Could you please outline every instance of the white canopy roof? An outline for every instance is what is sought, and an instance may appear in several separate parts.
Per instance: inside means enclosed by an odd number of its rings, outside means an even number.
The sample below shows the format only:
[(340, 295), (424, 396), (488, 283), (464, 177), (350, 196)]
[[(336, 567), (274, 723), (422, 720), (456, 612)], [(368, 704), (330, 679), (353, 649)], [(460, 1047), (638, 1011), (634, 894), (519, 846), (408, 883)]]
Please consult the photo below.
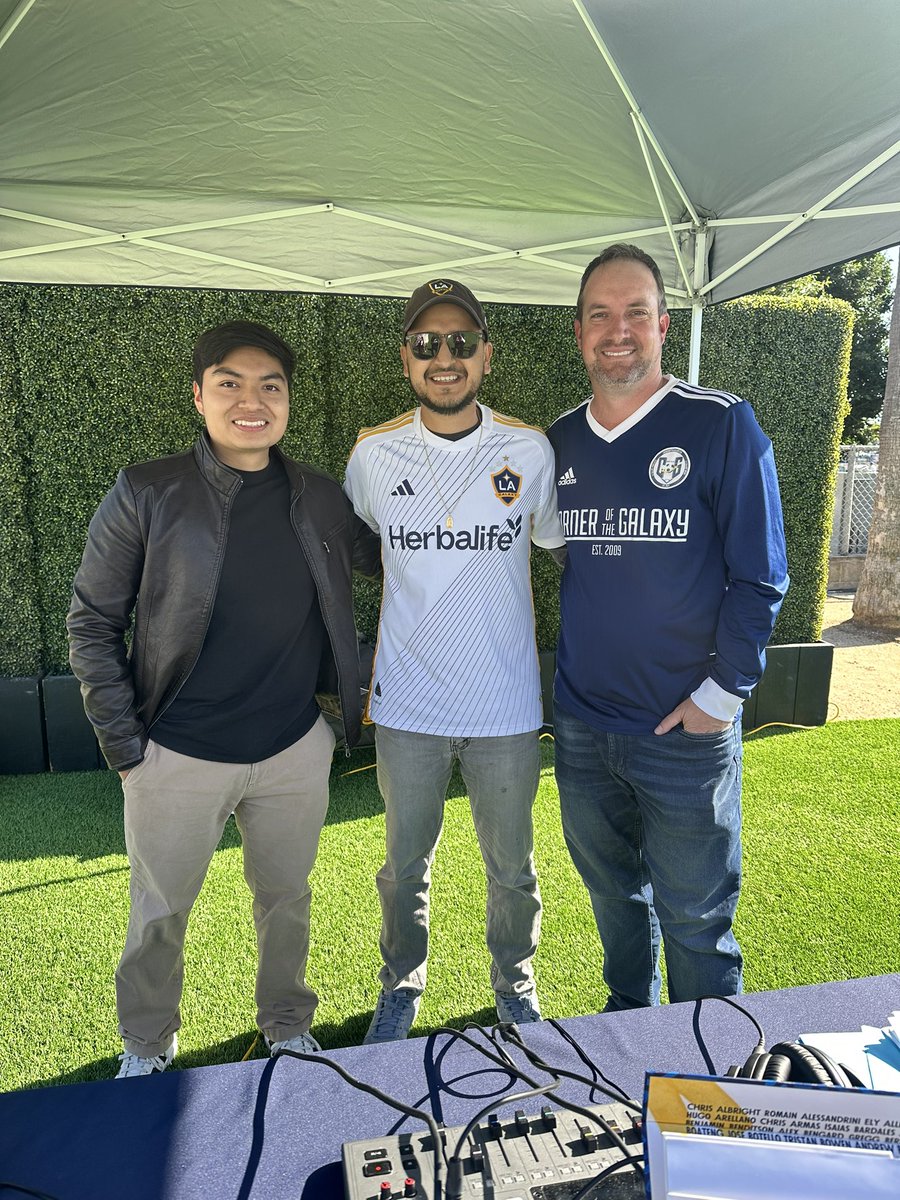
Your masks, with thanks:
[(585, 263), (614, 239), (639, 241), (661, 263), (674, 306), (721, 300), (900, 240), (900, 2), (894, 0), (410, 0), (0, 0), (0, 278), (7, 281), (247, 288), (402, 295), (430, 276), (462, 277), (483, 300), (572, 304)]

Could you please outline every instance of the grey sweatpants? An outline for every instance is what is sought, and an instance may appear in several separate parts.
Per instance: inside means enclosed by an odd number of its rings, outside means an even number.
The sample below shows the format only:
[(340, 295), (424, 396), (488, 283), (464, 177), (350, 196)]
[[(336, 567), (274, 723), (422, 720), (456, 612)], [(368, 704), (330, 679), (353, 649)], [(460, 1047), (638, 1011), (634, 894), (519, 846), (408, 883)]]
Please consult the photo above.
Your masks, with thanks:
[(321, 715), (310, 731), (296, 743), (269, 759), (250, 765), (211, 762), (188, 757), (149, 741), (143, 761), (124, 779), (126, 844), (131, 868), (131, 907), (125, 947), (115, 976), (119, 1027), (127, 1051), (148, 1057), (165, 1052), (179, 1026), (184, 969), (183, 950), (187, 921), (228, 818), (233, 813), (243, 841), (244, 875), (251, 892), (258, 947), (256, 994), (258, 1027), (272, 1040), (284, 1040), (309, 1029), (318, 996), (305, 984), (311, 894), (308, 882), (328, 804), (328, 779), (335, 738)]

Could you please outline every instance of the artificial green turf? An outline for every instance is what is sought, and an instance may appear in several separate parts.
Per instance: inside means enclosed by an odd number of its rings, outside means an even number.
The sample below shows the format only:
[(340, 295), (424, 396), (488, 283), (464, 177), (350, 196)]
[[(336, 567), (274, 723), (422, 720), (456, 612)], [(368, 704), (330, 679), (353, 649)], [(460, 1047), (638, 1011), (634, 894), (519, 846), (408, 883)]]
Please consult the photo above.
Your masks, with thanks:
[[(746, 959), (746, 988), (760, 990), (898, 970), (898, 817), (900, 813), (900, 720), (835, 723), (820, 729), (751, 737), (745, 745), (745, 881), (737, 928)], [(0, 1010), (5, 1020), (0, 1089), (105, 1077), (114, 1074), (117, 1039), (112, 978), (126, 925), (128, 872), (121, 827), (121, 792), (113, 772), (0, 778)], [(335, 759), (331, 805), (313, 881), (313, 925), (309, 977), (321, 997), (313, 1031), (326, 1048), (361, 1041), (377, 994), (379, 916), (374, 877), (383, 856), (383, 814), (373, 770), (343, 774), (373, 761), (371, 749)], [(233, 1061), (248, 1052), (253, 1041), (255, 945), (238, 835), (230, 822), (190, 921), (178, 1067)], [(448, 800), (444, 834), (433, 872), (430, 980), (414, 1032), (472, 1017), (490, 1022), (493, 1012), (484, 937), (484, 875), (462, 785), (455, 775)], [(544, 772), (535, 811), (537, 859), (546, 912), (536, 969), (544, 1015), (563, 1016), (597, 1011), (605, 1001), (599, 946), (588, 900), (563, 844), (552, 772), (552, 745), (545, 742)]]

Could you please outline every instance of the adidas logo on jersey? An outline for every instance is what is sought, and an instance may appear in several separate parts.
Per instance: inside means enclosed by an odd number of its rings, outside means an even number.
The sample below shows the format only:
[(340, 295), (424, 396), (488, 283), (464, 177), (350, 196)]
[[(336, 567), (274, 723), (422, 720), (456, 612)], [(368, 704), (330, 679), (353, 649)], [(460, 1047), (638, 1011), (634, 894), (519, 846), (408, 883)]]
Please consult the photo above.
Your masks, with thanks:
[(415, 495), (414, 489), (408, 479), (404, 479), (400, 484), (391, 491), (390, 496), (411, 496)]
[(563, 486), (576, 484), (577, 480), (573, 468), (569, 467), (557, 481), (557, 486)]
[(387, 535), (391, 546), (404, 550), (414, 551), (422, 549), (429, 550), (509, 550), (522, 532), (522, 516), (515, 518), (508, 518), (503, 525), (476, 525), (471, 529), (451, 530), (439, 524), (428, 530), (407, 529), (404, 525), (388, 527)]

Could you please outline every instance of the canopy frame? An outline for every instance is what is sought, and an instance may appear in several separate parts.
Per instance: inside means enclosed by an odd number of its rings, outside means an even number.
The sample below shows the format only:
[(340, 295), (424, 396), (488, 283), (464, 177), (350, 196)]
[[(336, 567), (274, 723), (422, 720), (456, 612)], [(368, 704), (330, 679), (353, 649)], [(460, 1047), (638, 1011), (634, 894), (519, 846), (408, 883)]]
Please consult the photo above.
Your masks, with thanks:
[[(0, 27), (0, 57), (10, 65), (8, 96), (23, 132), (0, 141), (14, 151), (9, 203), (0, 209), (0, 276), (14, 282), (101, 282), (400, 295), (424, 277), (461, 272), (486, 300), (570, 304), (585, 260), (617, 240), (641, 243), (663, 263), (668, 298), (692, 313), (689, 376), (697, 379), (704, 306), (815, 268), (808, 232), (822, 221), (865, 232), (829, 238), (828, 262), (891, 245), (897, 233), (900, 122), (889, 102), (888, 47), (900, 32), (900, 11), (887, 0), (874, 0), (849, 21), (837, 0), (795, 0), (785, 21), (795, 36), (814, 29), (831, 65), (847, 63), (844, 94), (822, 116), (805, 80), (783, 71), (784, 86), (772, 101), (797, 106), (803, 122), (794, 131), (795, 158), (779, 154), (780, 138), (769, 138), (757, 100), (756, 61), (769, 53), (768, 14), (744, 18), (738, 43), (726, 0), (685, 0), (676, 13), (660, 0), (641, 0), (640, 12), (625, 0), (457, 0), (468, 12), (466, 62), (455, 62), (453, 79), (414, 83), (417, 49), (455, 34), (442, 5), (404, 6), (403, 0), (348, 0), (344, 21), (364, 24), (372, 39), (396, 38), (404, 51), (389, 77), (370, 71), (359, 93), (340, 92), (340, 105), (323, 107), (319, 51), (332, 34), (330, 6), (309, 4), (302, 30), (313, 52), (300, 57), (300, 91), (272, 110), (263, 103), (274, 90), (250, 74), (219, 119), (223, 98), (208, 67), (243, 29), (237, 0), (217, 0), (215, 30), (204, 26), (203, 0), (189, 23), (171, 6), (147, 87), (115, 88), (150, 66), (144, 43), (160, 22), (111, 23), (114, 0), (98, 0), (92, 25), (57, 0), (17, 0)], [(430, 176), (408, 196), (392, 174), (401, 162), (383, 154), (403, 138), (379, 142), (380, 158), (358, 134), (404, 116), (393, 93), (431, 100), (451, 120), (473, 110), (489, 114), (500, 140), (527, 147), (503, 161), (532, 169), (533, 191), (518, 210), (505, 192), (474, 191), (471, 174), (460, 189), (432, 188)], [(547, 127), (516, 124), (516, 98), (489, 87), (496, 63), (514, 83), (529, 76), (522, 50), (545, 62), (541, 37), (559, 37), (559, 61), (576, 64), (585, 109), (584, 139), (567, 137), (566, 76), (553, 76), (541, 96), (553, 109)], [(211, 119), (187, 129), (180, 159), (201, 153), (202, 186), (169, 167), (166, 117), (182, 110), (153, 103), (186, 63), (197, 73), (193, 99), (211, 107)], [(127, 111), (142, 132), (125, 172), (116, 170), (115, 147), (132, 133), (99, 117), (92, 72), (115, 56), (90, 50), (108, 35), (126, 56), (100, 82), (115, 95), (136, 100)], [(260, 162), (270, 168), (287, 149), (318, 148), (312, 169), (253, 188), (251, 173), (226, 177), (216, 154), (256, 152), (262, 136)], [(706, 121), (718, 100), (717, 80), (741, 70), (740, 91), (721, 125)], [(264, 0), (268, 52), (276, 48), (280, 23), (294, 7), (285, 0)], [(672, 43), (672, 61), (688, 70), (680, 108), (659, 51)], [(699, 30), (733, 61), (694, 52)], [(735, 185), (717, 189), (716, 151), (724, 154)], [(83, 105), (89, 116), (86, 142), (69, 155), (68, 136), (77, 138)], [(854, 45), (850, 55), (828, 41), (827, 21)], [(363, 176), (374, 166), (376, 187), (362, 189), (347, 162)], [(169, 62), (158, 50), (186, 47), (189, 57)], [(38, 130), (53, 148), (45, 162), (36, 153)], [(280, 117), (277, 140), (266, 139), (266, 119)], [(588, 146), (608, 159), (580, 161)], [(729, 142), (736, 119), (746, 140)], [(352, 230), (383, 229), (383, 241)], [(745, 54), (748, 29), (757, 59)]]

